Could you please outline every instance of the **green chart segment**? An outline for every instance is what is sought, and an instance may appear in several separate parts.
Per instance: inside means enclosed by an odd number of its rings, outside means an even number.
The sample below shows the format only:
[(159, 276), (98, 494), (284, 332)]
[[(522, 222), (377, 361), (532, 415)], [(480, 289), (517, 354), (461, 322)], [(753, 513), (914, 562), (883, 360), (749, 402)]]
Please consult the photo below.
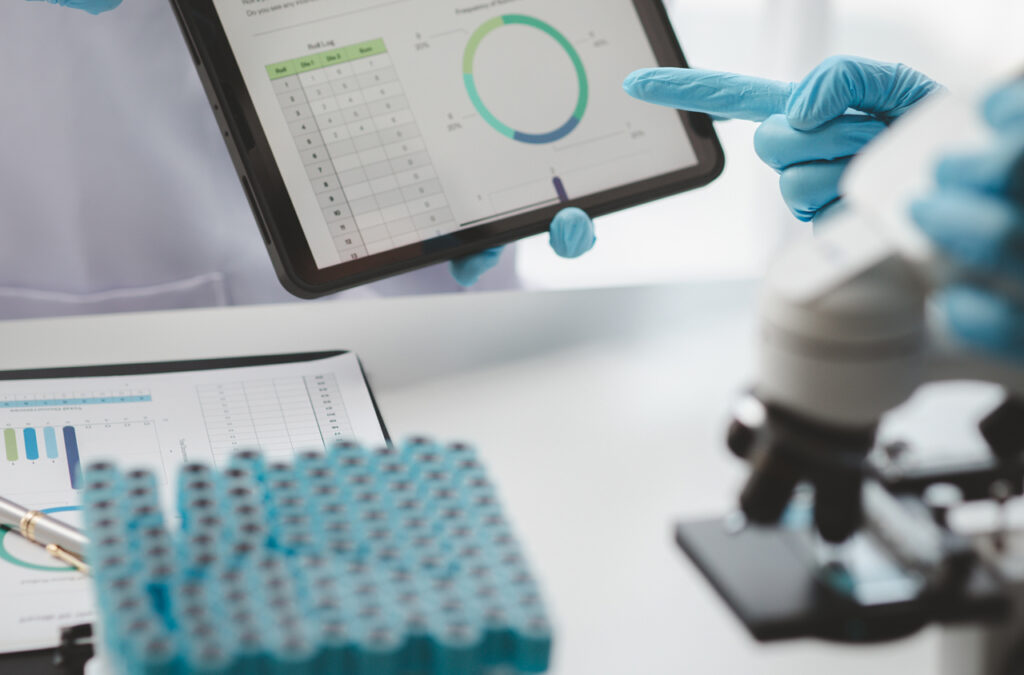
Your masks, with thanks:
[[(533, 144), (545, 144), (557, 141), (571, 133), (580, 123), (587, 107), (589, 96), (589, 84), (585, 68), (577, 51), (563, 34), (550, 25), (536, 18), (525, 15), (510, 14), (497, 17), (486, 22), (477, 29), (470, 38), (463, 58), (463, 74), (467, 91), (474, 106), (487, 123), (502, 134), (517, 141)], [(568, 121), (557, 129), (544, 133), (528, 133), (516, 130), (499, 120), (485, 105), (479, 93), (474, 74), (474, 62), (477, 51), (484, 38), (497, 29), (508, 25), (522, 25), (538, 29), (553, 38), (565, 51), (571, 59), (577, 75), (579, 91), (576, 107)]]

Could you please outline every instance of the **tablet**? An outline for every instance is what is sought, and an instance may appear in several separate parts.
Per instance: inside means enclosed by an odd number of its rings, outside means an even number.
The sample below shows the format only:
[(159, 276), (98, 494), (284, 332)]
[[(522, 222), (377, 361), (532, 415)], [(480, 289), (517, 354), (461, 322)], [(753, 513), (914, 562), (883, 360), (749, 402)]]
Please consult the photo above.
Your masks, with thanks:
[(725, 162), (709, 118), (637, 102), (622, 91), (622, 81), (634, 68), (686, 65), (661, 0), (208, 0), (171, 0), (281, 281), (294, 295), (314, 297), (479, 251), (544, 231), (561, 207), (576, 206), (595, 216), (705, 184), (719, 174)]

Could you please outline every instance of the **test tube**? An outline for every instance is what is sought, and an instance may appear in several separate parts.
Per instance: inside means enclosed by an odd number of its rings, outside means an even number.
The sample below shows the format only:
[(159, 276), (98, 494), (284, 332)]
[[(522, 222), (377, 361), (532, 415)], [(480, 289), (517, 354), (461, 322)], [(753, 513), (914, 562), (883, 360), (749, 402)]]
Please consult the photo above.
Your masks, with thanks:
[(485, 605), (482, 615), (484, 630), (484, 638), (482, 648), (482, 656), (483, 664), (488, 667), (503, 665), (510, 665), (515, 662), (516, 639), (515, 632), (511, 629), (508, 614), (499, 603)]
[(207, 675), (230, 675), (232, 670), (234, 650), (224, 637), (222, 631), (211, 630), (192, 636), (186, 642), (184, 660), (186, 672)]
[(438, 616), (438, 627), (434, 632), (434, 645), (432, 657), (434, 672), (449, 675), (474, 675), (482, 671), (483, 665), (483, 636), (480, 629), (461, 617), (442, 614)]
[(386, 623), (380, 623), (366, 628), (357, 643), (356, 661), (359, 673), (378, 675), (398, 675), (403, 659), (402, 649), (404, 642), (404, 635), (395, 629), (393, 625)]
[(354, 642), (351, 637), (347, 623), (340, 617), (335, 614), (324, 618), (321, 623), (320, 635), (322, 672), (329, 673), (356, 673), (355, 654), (356, 650)]
[(550, 625), (542, 613), (528, 613), (515, 622), (515, 655), (514, 664), (517, 669), (525, 673), (542, 673), (546, 671), (549, 665), (552, 647), (552, 633)]

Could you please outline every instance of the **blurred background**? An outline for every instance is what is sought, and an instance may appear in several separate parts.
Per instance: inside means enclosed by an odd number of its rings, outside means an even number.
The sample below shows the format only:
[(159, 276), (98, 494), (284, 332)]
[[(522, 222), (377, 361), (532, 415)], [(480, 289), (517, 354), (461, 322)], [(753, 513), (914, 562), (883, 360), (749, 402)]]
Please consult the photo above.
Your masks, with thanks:
[[(798, 80), (826, 56), (843, 53), (908, 64), (955, 90), (987, 72), (1006, 69), (1015, 60), (1024, 67), (1024, 0), (665, 0), (688, 62), (695, 67), (741, 72), (781, 80)], [(715, 124), (726, 155), (726, 171), (711, 186), (597, 219), (598, 243), (594, 250), (571, 263), (558, 259), (541, 236), (521, 242), (517, 264), (526, 287), (542, 289), (625, 285), (646, 283), (754, 278), (760, 276), (780, 245), (811, 230), (790, 215), (778, 193), (776, 174), (759, 162), (753, 150), (752, 137), (756, 124), (738, 121)]]

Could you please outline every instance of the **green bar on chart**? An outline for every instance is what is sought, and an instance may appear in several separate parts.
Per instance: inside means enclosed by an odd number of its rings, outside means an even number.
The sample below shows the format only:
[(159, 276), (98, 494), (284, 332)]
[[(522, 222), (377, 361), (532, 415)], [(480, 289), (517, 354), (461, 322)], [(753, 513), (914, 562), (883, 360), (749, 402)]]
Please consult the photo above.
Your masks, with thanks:
[(9, 461), (17, 461), (19, 456), (17, 442), (17, 437), (16, 430), (11, 428), (4, 429), (4, 441), (6, 452), (6, 459)]

